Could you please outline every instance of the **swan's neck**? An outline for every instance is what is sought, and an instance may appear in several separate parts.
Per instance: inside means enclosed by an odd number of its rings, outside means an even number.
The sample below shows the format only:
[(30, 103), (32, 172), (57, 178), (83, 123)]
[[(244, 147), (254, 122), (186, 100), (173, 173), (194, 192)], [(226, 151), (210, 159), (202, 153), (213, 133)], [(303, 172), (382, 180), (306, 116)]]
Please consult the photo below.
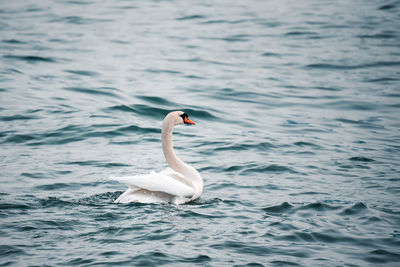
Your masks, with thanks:
[(195, 199), (202, 194), (203, 186), (203, 181), (199, 173), (191, 166), (185, 163), (180, 159), (176, 155), (173, 148), (172, 134), (173, 130), (174, 124), (167, 119), (163, 121), (162, 132), (162, 146), (164, 155), (167, 162), (170, 168), (186, 177), (193, 184), (195, 192), (193, 199)]
[(167, 162), (171, 169), (183, 174), (184, 169), (186, 164), (176, 156), (173, 147), (172, 135), (173, 129), (173, 125), (169, 125), (168, 123), (163, 123), (162, 132), (162, 146), (164, 155)]

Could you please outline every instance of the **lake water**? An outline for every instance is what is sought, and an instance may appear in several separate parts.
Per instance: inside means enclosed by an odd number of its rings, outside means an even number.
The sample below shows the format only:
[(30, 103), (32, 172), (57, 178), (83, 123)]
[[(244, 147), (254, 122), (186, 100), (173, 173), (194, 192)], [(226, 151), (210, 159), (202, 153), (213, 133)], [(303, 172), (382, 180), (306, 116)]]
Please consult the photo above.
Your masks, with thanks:
[[(0, 266), (192, 266), (400, 266), (400, 1), (394, 1), (39, 1), (5, 0), (0, 3)], [(162, 118), (171, 110), (184, 110), (198, 125), (176, 127), (174, 133), (175, 149), (179, 157), (196, 168), (205, 180), (204, 192), (200, 199), (186, 205), (116, 204), (112, 202), (127, 188), (108, 177), (141, 174), (162, 170), (167, 166), (161, 150), (160, 131)]]

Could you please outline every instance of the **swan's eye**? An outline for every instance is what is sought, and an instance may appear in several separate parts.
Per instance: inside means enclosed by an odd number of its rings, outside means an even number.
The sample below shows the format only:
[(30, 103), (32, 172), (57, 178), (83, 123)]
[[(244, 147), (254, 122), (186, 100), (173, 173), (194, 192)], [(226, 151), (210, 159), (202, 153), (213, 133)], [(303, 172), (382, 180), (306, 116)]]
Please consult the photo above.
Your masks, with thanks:
[(183, 115), (180, 115), (182, 118), (184, 122), (186, 118), (187, 120), (188, 116), (186, 113), (181, 114)]

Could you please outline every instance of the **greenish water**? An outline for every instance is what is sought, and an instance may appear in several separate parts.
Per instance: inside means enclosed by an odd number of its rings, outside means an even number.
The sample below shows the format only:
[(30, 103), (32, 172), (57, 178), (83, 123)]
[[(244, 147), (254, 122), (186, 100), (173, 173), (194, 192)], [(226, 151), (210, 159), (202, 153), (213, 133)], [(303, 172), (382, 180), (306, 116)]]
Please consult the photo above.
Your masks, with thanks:
[[(121, 1), (0, 1), (0, 266), (192, 266), (397, 266), (400, 261), (400, 121), (400, 51), (400, 1)], [(177, 127), (173, 133), (177, 155), (197, 169), (204, 179), (204, 192), (200, 199), (184, 206), (112, 203), (126, 188), (108, 177), (140, 174), (163, 170), (166, 165), (161, 149), (160, 128), (163, 117), (171, 110), (184, 110), (197, 124), (192, 127)]]

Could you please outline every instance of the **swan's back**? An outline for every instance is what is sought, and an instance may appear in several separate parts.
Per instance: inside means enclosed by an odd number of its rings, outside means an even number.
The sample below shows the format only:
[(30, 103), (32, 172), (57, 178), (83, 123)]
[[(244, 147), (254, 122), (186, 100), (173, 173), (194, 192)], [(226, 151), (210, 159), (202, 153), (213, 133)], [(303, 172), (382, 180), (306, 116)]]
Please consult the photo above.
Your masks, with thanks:
[(193, 187), (190, 181), (179, 173), (176, 172), (169, 168), (159, 173), (153, 172), (149, 174), (145, 175), (118, 177), (114, 177), (111, 179), (127, 184), (129, 188), (114, 202), (121, 203), (127, 203), (131, 202), (144, 203), (171, 203), (182, 204), (188, 202), (195, 194)]

